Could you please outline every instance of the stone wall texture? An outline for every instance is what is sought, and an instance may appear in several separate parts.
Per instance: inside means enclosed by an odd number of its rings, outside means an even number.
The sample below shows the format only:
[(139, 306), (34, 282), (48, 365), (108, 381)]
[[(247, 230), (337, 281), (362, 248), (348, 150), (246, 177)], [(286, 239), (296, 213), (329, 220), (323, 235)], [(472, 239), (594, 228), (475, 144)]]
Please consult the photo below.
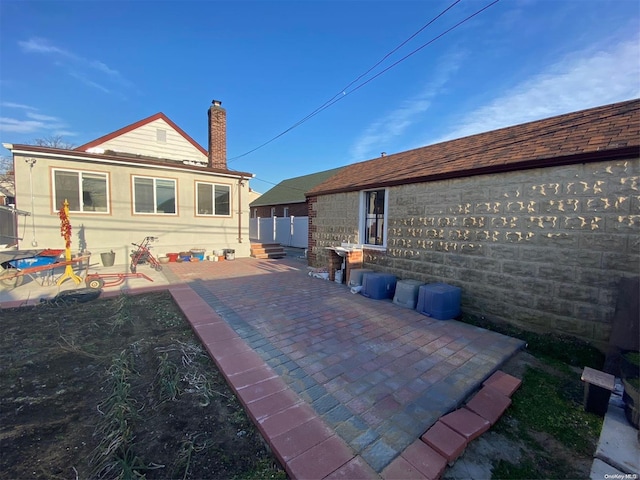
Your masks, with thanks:
[[(364, 249), (364, 267), (395, 274), (399, 279), (415, 279), (426, 283), (443, 282), (462, 287), (462, 311), (497, 321), (508, 322), (529, 330), (564, 333), (603, 345), (609, 337), (621, 278), (639, 276), (640, 269), (640, 159), (570, 165), (390, 187), (388, 193), (387, 249), (383, 251)], [(313, 216), (310, 232), (310, 264), (321, 267), (329, 260), (325, 247), (345, 242), (359, 243), (359, 192), (316, 196), (310, 204)]]

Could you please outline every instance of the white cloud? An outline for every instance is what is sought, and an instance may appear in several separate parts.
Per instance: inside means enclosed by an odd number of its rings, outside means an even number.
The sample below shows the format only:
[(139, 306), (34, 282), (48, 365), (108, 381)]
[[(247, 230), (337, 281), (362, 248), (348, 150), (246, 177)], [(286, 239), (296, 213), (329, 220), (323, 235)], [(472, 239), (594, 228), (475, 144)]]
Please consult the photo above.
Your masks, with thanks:
[(63, 56), (71, 58), (77, 58), (77, 56), (65, 50), (52, 45), (48, 41), (44, 39), (37, 38), (33, 38), (26, 41), (19, 41), (18, 43), (21, 48), (26, 52), (35, 53), (54, 54)]
[(78, 135), (78, 133), (73, 131), (67, 130), (57, 130), (53, 131), (54, 136), (58, 136), (65, 137), (74, 136)]
[(37, 108), (21, 104), (10, 102), (2, 102), (2, 106), (6, 107), (19, 109), (24, 111), (24, 117), (20, 118), (6, 116), (0, 117), (0, 132), (5, 133), (45, 135), (53, 135), (70, 136), (77, 134), (69, 129), (68, 126), (63, 120), (58, 117), (39, 113)]
[(105, 79), (104, 74), (111, 81), (130, 88), (133, 84), (121, 75), (119, 71), (110, 67), (102, 61), (94, 59), (88, 59), (67, 50), (51, 44), (48, 40), (39, 38), (32, 38), (26, 41), (19, 41), (18, 44), (24, 52), (28, 53), (43, 54), (51, 57), (54, 64), (68, 67), (68, 73), (83, 83), (106, 93), (111, 93), (111, 89), (107, 88), (90, 77), (99, 73), (101, 80)]
[(526, 81), (489, 103), (464, 116), (451, 131), (441, 138), (433, 139), (423, 144), (430, 144), (509, 126), (593, 107), (630, 99), (640, 97), (640, 44), (637, 39), (617, 43), (609, 49), (593, 48), (569, 55), (543, 72)]
[(378, 120), (369, 126), (350, 149), (350, 154), (354, 160), (360, 160), (371, 157), (374, 150), (383, 148), (394, 137), (400, 136), (412, 123), (412, 119), (417, 117), (429, 108), (430, 102), (428, 99), (429, 95), (423, 93), (415, 97), (404, 102), (402, 106), (394, 111), (389, 113), (385, 118)]
[(70, 70), (69, 75), (79, 80), (83, 83), (87, 85), (102, 91), (106, 93), (110, 93), (110, 90), (102, 85), (89, 79), (85, 76), (76, 72)]
[(105, 64), (99, 61), (95, 60), (91, 62), (91, 66), (96, 69), (102, 72), (112, 76), (120, 76), (119, 72), (110, 68)]
[(59, 122), (59, 119), (56, 117), (45, 115), (29, 112), (27, 112), (26, 115), (29, 118), (40, 121), (45, 122), (50, 122), (52, 121)]
[(366, 128), (350, 149), (350, 154), (353, 160), (357, 161), (376, 156), (390, 144), (393, 139), (400, 136), (415, 123), (423, 119), (423, 113), (429, 109), (432, 99), (438, 95), (446, 85), (448, 81), (460, 67), (463, 55), (459, 53), (446, 56), (446, 64), (433, 69), (437, 72), (436, 77), (426, 85), (422, 91), (414, 97), (404, 101), (400, 107), (390, 112), (384, 117), (377, 120)]
[(12, 118), (4, 117), (0, 117), (0, 131), (4, 132), (19, 133), (33, 133), (43, 129), (44, 125), (43, 123), (35, 120), (21, 120)]
[(0, 106), (8, 108), (14, 108), (26, 110), (38, 110), (34, 107), (32, 107), (27, 105), (10, 102), (1, 102)]

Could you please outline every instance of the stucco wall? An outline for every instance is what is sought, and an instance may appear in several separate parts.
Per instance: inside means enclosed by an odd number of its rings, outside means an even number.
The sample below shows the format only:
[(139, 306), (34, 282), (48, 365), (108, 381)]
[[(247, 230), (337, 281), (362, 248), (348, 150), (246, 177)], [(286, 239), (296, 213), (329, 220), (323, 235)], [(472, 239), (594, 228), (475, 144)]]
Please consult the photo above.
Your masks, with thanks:
[[(64, 248), (64, 241), (60, 235), (59, 206), (53, 205), (51, 168), (60, 168), (109, 173), (110, 213), (104, 214), (71, 212), (70, 217), (73, 231), (72, 248), (75, 252), (84, 244), (93, 256), (91, 261), (100, 262), (99, 253), (112, 250), (116, 251), (116, 264), (128, 263), (132, 242), (139, 243), (146, 236), (157, 236), (160, 240), (153, 245), (153, 253), (160, 254), (188, 250), (192, 248), (205, 248), (209, 254), (214, 249), (234, 248), (236, 257), (248, 257), (250, 253), (249, 226), (249, 182), (245, 179), (241, 188), (238, 179), (174, 170), (119, 166), (38, 157), (32, 171), (34, 216), (20, 219), (19, 231), (24, 237), (19, 248), (30, 249), (34, 240), (32, 221), (35, 226), (35, 239), (38, 248)], [(142, 175), (175, 179), (177, 183), (178, 215), (142, 215), (133, 213), (132, 200), (132, 175)], [(204, 217), (195, 215), (195, 181), (212, 182), (231, 186), (231, 217)], [(17, 208), (31, 212), (31, 191), (29, 167), (22, 155), (15, 155)], [(242, 206), (239, 205), (239, 189)], [(237, 241), (240, 235), (242, 242)]]
[[(383, 253), (365, 249), (365, 266), (427, 283), (442, 282), (463, 287), (462, 305), (463, 311), (514, 324), (533, 330), (562, 332), (597, 342), (607, 341), (617, 298), (617, 286), (621, 277), (640, 274), (640, 160), (626, 161), (604, 162), (523, 171), (393, 187), (389, 191), (387, 250)], [(312, 205), (316, 214), (311, 261), (318, 267), (326, 262), (323, 247), (342, 242), (358, 242), (358, 193), (317, 196)]]

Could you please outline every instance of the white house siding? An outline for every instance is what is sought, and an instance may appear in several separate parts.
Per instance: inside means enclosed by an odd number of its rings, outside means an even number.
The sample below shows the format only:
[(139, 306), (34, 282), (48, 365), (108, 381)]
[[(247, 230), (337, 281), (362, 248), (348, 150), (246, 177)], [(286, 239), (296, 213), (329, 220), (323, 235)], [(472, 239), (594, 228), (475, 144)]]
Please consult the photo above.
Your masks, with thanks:
[[(202, 162), (207, 162), (207, 156), (188, 141), (163, 119), (158, 119), (98, 145), (101, 149), (159, 158), (172, 159), (182, 162), (184, 160)], [(166, 142), (157, 141), (157, 129), (163, 130), (166, 134)]]
[[(249, 182), (245, 179), (239, 187), (239, 179), (202, 173), (146, 167), (112, 166), (94, 162), (51, 159), (41, 156), (27, 155), (38, 160), (33, 168), (33, 221), (35, 225), (35, 238), (38, 248), (64, 248), (64, 241), (60, 235), (59, 205), (53, 205), (51, 169), (56, 168), (109, 173), (110, 213), (104, 214), (71, 212), (70, 217), (73, 234), (72, 249), (77, 252), (83, 245), (94, 255), (93, 260), (99, 262), (99, 253), (112, 250), (116, 251), (116, 263), (123, 264), (128, 262), (132, 242), (138, 243), (146, 236), (157, 236), (160, 240), (153, 245), (153, 250), (158, 254), (188, 250), (192, 248), (203, 248), (210, 252), (215, 249), (234, 249), (237, 257), (248, 257), (250, 253), (249, 226)], [(175, 179), (177, 183), (177, 199), (178, 211), (176, 215), (134, 215), (132, 203), (132, 175), (137, 175)], [(231, 185), (231, 217), (196, 217), (195, 212), (195, 181), (225, 184)], [(24, 155), (15, 154), (17, 208), (32, 212), (29, 168)], [(19, 248), (32, 248), (31, 216)]]
[[(620, 278), (640, 275), (640, 161), (635, 158), (629, 160), (571, 165), (391, 187), (389, 193), (387, 250), (381, 253), (365, 249), (364, 266), (394, 274), (403, 279), (416, 279), (426, 283), (443, 282), (462, 287), (462, 311), (536, 330), (560, 332), (603, 344), (607, 341), (616, 304)], [(318, 266), (327, 262), (323, 247), (342, 242), (358, 243), (358, 193), (318, 196), (313, 207), (317, 216), (310, 227)]]

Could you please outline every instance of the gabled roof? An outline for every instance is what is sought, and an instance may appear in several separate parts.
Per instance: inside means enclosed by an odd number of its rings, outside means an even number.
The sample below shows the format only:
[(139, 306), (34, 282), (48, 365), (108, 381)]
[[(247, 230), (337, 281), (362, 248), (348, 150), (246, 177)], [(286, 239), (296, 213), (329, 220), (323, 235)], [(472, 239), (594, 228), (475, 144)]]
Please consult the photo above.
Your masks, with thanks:
[(84, 151), (100, 145), (108, 141), (125, 134), (159, 119), (162, 119), (204, 155), (207, 156), (207, 151), (177, 125), (172, 121), (163, 113), (159, 112), (151, 116), (131, 124), (78, 147), (73, 150)]
[(299, 203), (306, 203), (305, 193), (309, 190), (326, 180), (340, 171), (342, 167), (306, 175), (292, 178), (284, 180), (263, 194), (258, 198), (249, 204), (252, 207)]
[(319, 195), (438, 180), (475, 175), (620, 158), (640, 155), (640, 99), (627, 101), (580, 111), (453, 140), (346, 166), (335, 175), (310, 190), (307, 195)]

